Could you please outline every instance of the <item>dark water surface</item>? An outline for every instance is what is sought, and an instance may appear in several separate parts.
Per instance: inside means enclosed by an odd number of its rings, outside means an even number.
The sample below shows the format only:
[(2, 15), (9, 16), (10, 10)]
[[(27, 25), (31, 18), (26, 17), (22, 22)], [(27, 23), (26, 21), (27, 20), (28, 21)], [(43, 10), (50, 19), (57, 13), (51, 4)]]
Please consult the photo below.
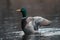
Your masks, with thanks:
[(15, 34), (12, 34), (12, 36), (10, 35), (9, 37), (9, 35), (3, 38), (0, 38), (0, 40), (60, 40), (60, 35), (50, 36), (41, 36), (40, 34), (36, 34), (28, 35), (17, 35), (16, 33), (14, 37), (13, 35)]
[(21, 37), (15, 37), (7, 39), (3, 39), (6, 40), (60, 40), (60, 36), (51, 36), (47, 37), (41, 36), (37, 36), (33, 35), (35, 36), (25, 35)]

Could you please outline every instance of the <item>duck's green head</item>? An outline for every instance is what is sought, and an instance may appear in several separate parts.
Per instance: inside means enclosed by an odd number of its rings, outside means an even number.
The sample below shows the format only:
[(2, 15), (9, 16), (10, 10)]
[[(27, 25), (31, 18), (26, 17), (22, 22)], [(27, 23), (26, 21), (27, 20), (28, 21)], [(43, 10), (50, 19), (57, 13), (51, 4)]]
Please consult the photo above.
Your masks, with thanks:
[(27, 16), (27, 12), (25, 8), (21, 8), (21, 11), (19, 12), (21, 12), (23, 17), (26, 17)]

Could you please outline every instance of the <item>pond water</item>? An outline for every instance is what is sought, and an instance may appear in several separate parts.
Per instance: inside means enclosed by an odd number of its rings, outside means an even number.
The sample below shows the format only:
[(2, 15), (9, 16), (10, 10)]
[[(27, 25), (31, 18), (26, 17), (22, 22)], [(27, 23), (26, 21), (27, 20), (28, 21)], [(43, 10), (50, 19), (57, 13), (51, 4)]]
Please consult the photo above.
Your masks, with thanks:
[(39, 34), (34, 34), (28, 35), (24, 35), (24, 32), (22, 31), (12, 32), (6, 33), (5, 32), (6, 36), (2, 38), (0, 38), (0, 40), (60, 40), (60, 28), (40, 28), (38, 31), (41, 33)]

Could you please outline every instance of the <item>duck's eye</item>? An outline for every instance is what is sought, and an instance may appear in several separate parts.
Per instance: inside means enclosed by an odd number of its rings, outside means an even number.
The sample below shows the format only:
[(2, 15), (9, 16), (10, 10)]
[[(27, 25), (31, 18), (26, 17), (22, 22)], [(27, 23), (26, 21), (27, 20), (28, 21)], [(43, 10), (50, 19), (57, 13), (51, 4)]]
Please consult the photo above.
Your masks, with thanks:
[(22, 12), (26, 10), (21, 10), (21, 12)]

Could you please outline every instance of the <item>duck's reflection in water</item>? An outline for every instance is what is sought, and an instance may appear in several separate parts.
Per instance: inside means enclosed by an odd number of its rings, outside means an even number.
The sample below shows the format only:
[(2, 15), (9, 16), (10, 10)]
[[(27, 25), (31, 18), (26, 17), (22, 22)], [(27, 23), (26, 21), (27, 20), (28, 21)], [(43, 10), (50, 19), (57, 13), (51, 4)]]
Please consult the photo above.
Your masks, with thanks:
[(56, 35), (58, 36), (46, 36), (34, 35), (23, 35), (22, 40), (60, 40), (60, 36)]
[(23, 35), (22, 40), (40, 40), (40, 36), (28, 35)]

